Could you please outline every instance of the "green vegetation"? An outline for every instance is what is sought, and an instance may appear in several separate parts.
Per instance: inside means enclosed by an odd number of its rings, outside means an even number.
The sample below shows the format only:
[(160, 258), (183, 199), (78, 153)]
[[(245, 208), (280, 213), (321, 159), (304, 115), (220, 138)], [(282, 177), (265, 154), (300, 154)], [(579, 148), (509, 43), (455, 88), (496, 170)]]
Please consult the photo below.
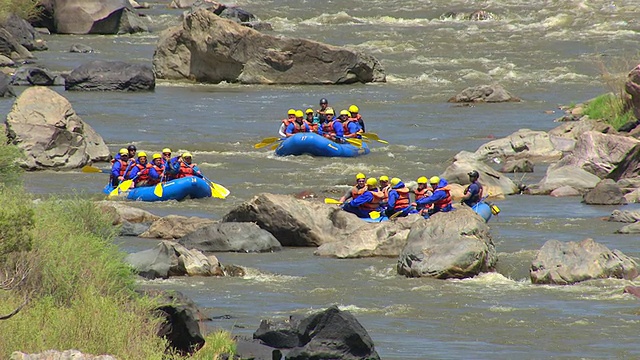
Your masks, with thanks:
[(626, 103), (626, 98), (609, 93), (598, 96), (589, 102), (584, 109), (584, 114), (589, 116), (592, 119), (601, 119), (613, 126), (616, 130), (629, 121), (635, 119), (633, 112)]
[(21, 18), (29, 20), (37, 18), (41, 12), (39, 5), (38, 7), (39, 0), (0, 0), (0, 21), (4, 21), (12, 12), (17, 15)]
[[(14, 162), (20, 151), (0, 140), (0, 253), (0, 352), (0, 358), (9, 358), (13, 351), (35, 353), (51, 349), (63, 350), (74, 349), (93, 354), (111, 354), (120, 359), (184, 359), (183, 357), (166, 355), (167, 342), (156, 335), (159, 319), (152, 315), (157, 303), (152, 299), (139, 296), (135, 291), (135, 277), (130, 267), (123, 262), (124, 255), (112, 242), (117, 230), (112, 226), (110, 217), (89, 201), (78, 199), (52, 199), (34, 202), (19, 183), (19, 171)], [(234, 345), (228, 332), (218, 332), (207, 337), (206, 352), (196, 353), (196, 359), (216, 359), (220, 353), (233, 351)], [(10, 183), (2, 183), (11, 178)]]
[(205, 345), (191, 358), (197, 360), (218, 360), (221, 354), (236, 354), (236, 345), (232, 338), (230, 333), (224, 330), (220, 330), (209, 334), (205, 338)]

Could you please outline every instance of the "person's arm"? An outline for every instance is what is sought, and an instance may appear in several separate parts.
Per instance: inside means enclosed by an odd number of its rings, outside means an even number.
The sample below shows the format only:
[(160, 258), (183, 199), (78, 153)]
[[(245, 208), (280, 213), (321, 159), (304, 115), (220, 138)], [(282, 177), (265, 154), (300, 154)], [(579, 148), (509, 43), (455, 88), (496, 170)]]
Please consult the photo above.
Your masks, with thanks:
[(393, 190), (389, 192), (388, 202), (387, 203), (389, 208), (393, 208), (399, 196), (398, 192), (394, 190)]
[(344, 133), (343, 126), (341, 122), (335, 121), (333, 125), (333, 126), (335, 133), (335, 137), (338, 138), (342, 138), (344, 137)]
[(373, 195), (370, 191), (366, 191), (366, 192), (354, 199), (350, 201), (350, 205), (354, 207), (357, 207), (364, 204), (372, 201), (373, 199)]
[(286, 137), (286, 132), (285, 134), (286, 129), (284, 121), (283, 123), (281, 123), (280, 127), (278, 132), (279, 132), (280, 137)]
[(133, 166), (133, 167), (129, 173), (125, 177), (128, 179), (132, 179), (136, 178), (140, 170), (137, 166)]
[(340, 199), (339, 201), (342, 203), (344, 203), (349, 199), (352, 197), (352, 189), (349, 189)]
[(293, 136), (293, 132), (295, 125), (292, 123), (290, 123), (287, 127), (285, 131), (285, 136), (288, 137)]
[(116, 161), (112, 167), (111, 172), (111, 174), (114, 179), (119, 178), (121, 167), (121, 163), (120, 161)]
[(444, 191), (435, 191), (431, 196), (423, 198), (415, 202), (419, 205), (426, 205), (431, 204), (446, 197), (446, 192)]
[(192, 165), (192, 168), (194, 172), (194, 175), (199, 177), (202, 178), (203, 178), (203, 175), (200, 170), (198, 166), (196, 165)]
[(149, 178), (154, 180), (158, 180), (160, 176), (157, 171), (154, 167), (151, 167), (149, 170)]
[(357, 134), (360, 130), (360, 126), (356, 123), (358, 122), (351, 121), (350, 123), (349, 121), (348, 127), (350, 134), (348, 135), (345, 136), (354, 138), (358, 136)]

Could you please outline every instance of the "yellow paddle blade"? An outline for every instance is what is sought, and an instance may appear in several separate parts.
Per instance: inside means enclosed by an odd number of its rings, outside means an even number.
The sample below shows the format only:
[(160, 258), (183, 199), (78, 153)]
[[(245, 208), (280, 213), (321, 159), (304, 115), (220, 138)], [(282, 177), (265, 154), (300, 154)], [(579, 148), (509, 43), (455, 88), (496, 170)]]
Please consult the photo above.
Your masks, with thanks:
[(109, 198), (118, 196), (120, 192), (118, 187), (115, 188), (115, 189), (110, 192), (108, 196)]
[(102, 171), (101, 169), (90, 165), (85, 165), (81, 170), (82, 172), (89, 173), (101, 173)]
[(324, 200), (325, 204), (341, 204), (343, 203), (338, 200), (330, 198), (325, 198)]
[(214, 187), (217, 194), (218, 193), (222, 198), (226, 198), (230, 193), (230, 191), (222, 185), (211, 182), (211, 186), (213, 190)]
[(154, 195), (156, 195), (158, 197), (162, 197), (163, 195), (163, 188), (162, 183), (159, 183), (155, 186), (154, 191)]
[(374, 140), (384, 144), (388, 144), (388, 141), (380, 139), (380, 138), (377, 134), (373, 133), (362, 133), (361, 135), (362, 137)]
[(372, 211), (369, 213), (369, 217), (372, 219), (376, 219), (380, 218), (381, 214), (380, 212), (376, 211)]
[(277, 143), (276, 143), (271, 146), (271, 150), (273, 150), (277, 149), (280, 144), (279, 142)]
[(355, 147), (361, 148), (362, 146), (362, 141), (359, 139), (346, 138), (346, 141), (352, 145), (357, 146)]
[(261, 140), (261, 142), (255, 144), (254, 147), (254, 148), (258, 149), (269, 145), (281, 139), (277, 137), (269, 137)]
[(126, 180), (119, 184), (118, 189), (121, 191), (125, 191), (129, 190), (129, 189), (133, 183), (133, 180)]
[(212, 195), (211, 196), (215, 198), (225, 199), (225, 196), (220, 193), (216, 188), (212, 187), (211, 186), (211, 191)]

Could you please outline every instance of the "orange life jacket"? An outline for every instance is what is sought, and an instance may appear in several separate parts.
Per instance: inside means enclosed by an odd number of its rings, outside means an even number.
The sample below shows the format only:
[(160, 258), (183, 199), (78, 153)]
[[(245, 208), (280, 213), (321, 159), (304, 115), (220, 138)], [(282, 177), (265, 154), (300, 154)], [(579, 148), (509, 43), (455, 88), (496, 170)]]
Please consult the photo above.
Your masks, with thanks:
[(410, 190), (405, 186), (405, 187), (397, 189), (395, 189), (399, 195), (394, 205), (394, 210), (398, 210), (403, 209), (409, 206), (410, 204), (410, 199), (409, 194)]
[(139, 169), (139, 171), (135, 180), (136, 183), (149, 180), (149, 170), (152, 166), (148, 162), (144, 165), (138, 164), (134, 165)]
[(445, 192), (447, 196), (443, 199), (437, 201), (433, 203), (434, 207), (434, 209), (439, 210), (452, 203), (452, 198), (450, 192), (450, 186), (448, 185), (442, 188), (437, 188), (433, 191), (435, 192), (440, 190)]
[(353, 118), (348, 118), (348, 120), (343, 123), (342, 123), (344, 131), (344, 134), (347, 135), (351, 134), (351, 133), (348, 128), (348, 125), (353, 122), (355, 122), (357, 125), (358, 123), (357, 119)]
[(154, 179), (153, 179), (149, 177), (148, 182), (149, 185), (155, 185), (161, 182), (163, 175), (164, 170), (164, 166), (158, 166), (154, 164), (153, 163), (152, 168), (158, 173), (159, 177), (160, 178)]
[(354, 199), (363, 194), (366, 190), (367, 189), (366, 186), (361, 187), (363, 188), (358, 188), (357, 186), (353, 186), (351, 190), (352, 199)]
[(304, 122), (308, 125), (311, 132), (315, 132), (316, 133), (318, 132), (318, 128), (319, 124), (315, 123), (315, 124), (312, 122), (307, 121), (309, 120), (304, 120)]
[(290, 123), (294, 121), (295, 120), (292, 120), (288, 118), (284, 119), (282, 121), (283, 125), (284, 123), (285, 128), (286, 130), (286, 128)]
[(181, 163), (180, 161), (180, 166), (179, 171), (177, 175), (177, 178), (182, 178), (191, 176), (195, 176), (195, 172), (194, 172), (193, 168), (196, 164), (187, 165), (183, 160)]
[(377, 210), (380, 206), (380, 202), (381, 203), (384, 196), (383, 192), (381, 191), (373, 191), (369, 190), (373, 195), (373, 201), (362, 204), (359, 208), (366, 211), (373, 211)]
[(120, 164), (120, 171), (119, 176), (125, 177), (127, 172), (128, 163), (120, 159), (117, 160)]
[(324, 134), (334, 134), (335, 136), (335, 130), (333, 126), (335, 121), (336, 120), (333, 120), (329, 122), (324, 122), (322, 125), (322, 129)]
[(391, 192), (392, 187), (389, 185), (387, 186), (380, 191), (384, 194), (383, 199), (383, 201), (386, 202), (388, 201), (389, 195), (390, 190)]
[(294, 134), (301, 132), (307, 132), (306, 125), (305, 127), (306, 123), (304, 120), (300, 125), (297, 121), (293, 121), (294, 128), (292, 132)]
[(428, 196), (426, 192), (430, 191), (426, 186), (425, 188), (421, 190), (417, 189), (414, 190), (415, 198), (415, 200), (418, 200)]

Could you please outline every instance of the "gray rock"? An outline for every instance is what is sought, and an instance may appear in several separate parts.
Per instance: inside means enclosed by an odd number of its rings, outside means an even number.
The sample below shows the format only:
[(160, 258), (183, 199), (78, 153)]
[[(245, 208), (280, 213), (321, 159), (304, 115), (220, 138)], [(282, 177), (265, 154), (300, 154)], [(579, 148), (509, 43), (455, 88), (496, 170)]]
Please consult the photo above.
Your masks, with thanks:
[(404, 275), (408, 277), (430, 277), (442, 279), (472, 277), (482, 272), (493, 271), (497, 260), (495, 248), (489, 233), (489, 229), (484, 220), (469, 208), (461, 208), (454, 211), (445, 213), (437, 213), (428, 220), (417, 222), (412, 227), (407, 240), (407, 244), (398, 258), (397, 270), (399, 275)]
[(517, 185), (508, 177), (495, 170), (480, 160), (480, 158), (475, 154), (463, 151), (455, 156), (452, 164), (447, 167), (441, 177), (446, 179), (450, 183), (456, 183), (462, 185), (466, 185), (470, 184), (468, 173), (474, 169), (480, 173), (479, 181), (482, 185), (485, 194), (491, 193), (494, 196), (507, 195), (517, 193), (518, 189)]
[(75, 69), (66, 77), (65, 90), (100, 91), (152, 91), (155, 87), (155, 77), (150, 66), (137, 64), (129, 64), (124, 62), (114, 61), (91, 61), (80, 66)]
[(163, 241), (154, 248), (131, 254), (126, 257), (125, 261), (136, 269), (136, 272), (141, 276), (148, 279), (163, 278), (167, 278), (171, 276), (210, 276), (219, 273), (216, 268), (220, 265), (212, 263), (210, 259), (203, 255), (200, 251), (193, 249), (190, 250), (179, 244), (169, 241)]
[(534, 131), (527, 129), (521, 129), (504, 138), (491, 141), (479, 147), (475, 153), (481, 160), (490, 161), (496, 159), (500, 161), (515, 159), (527, 159), (533, 162), (546, 162), (559, 160), (562, 156), (562, 152), (556, 149), (548, 133), (541, 131)]
[(15, 97), (16, 95), (11, 84), (11, 78), (7, 75), (1, 72), (0, 73), (0, 97)]
[(205, 252), (265, 252), (281, 250), (282, 246), (272, 234), (260, 228), (254, 223), (214, 223), (198, 229), (179, 239), (179, 243), (188, 248), (195, 249)]
[(94, 49), (87, 45), (76, 43), (71, 46), (69, 51), (72, 53), (93, 53), (94, 51)]
[(508, 92), (499, 84), (493, 84), (491, 85), (481, 85), (467, 88), (457, 95), (449, 99), (448, 102), (461, 103), (465, 103), (474, 102), (472, 103), (483, 102), (489, 103), (498, 102), (517, 102), (522, 101), (518, 98), (513, 96)]
[(600, 178), (585, 170), (576, 166), (558, 166), (558, 164), (554, 164), (548, 168), (546, 174), (539, 183), (528, 187), (527, 192), (530, 194), (549, 194), (554, 190), (565, 186), (569, 186), (579, 191), (583, 191), (594, 188), (600, 180)]
[(12, 77), (11, 84), (15, 86), (52, 86), (55, 84), (55, 80), (57, 76), (46, 69), (40, 68), (36, 66), (31, 65), (27, 65), (19, 68)]
[(532, 173), (534, 170), (534, 164), (528, 159), (521, 159), (517, 160), (510, 160), (505, 162), (501, 168), (499, 172), (506, 173)]
[(570, 186), (565, 185), (558, 188), (552, 191), (549, 195), (555, 197), (579, 196), (581, 195), (580, 191)]
[(42, 24), (48, 27), (53, 25), (52, 32), (62, 34), (110, 34), (133, 33), (140, 30), (136, 20), (132, 20), (132, 16), (136, 16), (131, 11), (131, 6), (128, 0), (55, 0), (51, 5), (51, 15), (53, 24)]
[(622, 234), (636, 234), (640, 233), (640, 223), (636, 222), (628, 225), (623, 226), (623, 227), (615, 232), (615, 233)]
[(204, 9), (200, 9), (186, 16), (182, 26), (174, 27), (162, 33), (154, 54), (153, 67), (158, 78), (175, 80), (188, 79), (201, 82), (218, 83), (223, 81), (250, 84), (341, 84), (375, 82), (384, 82), (386, 78), (379, 62), (371, 56), (349, 49), (327, 45), (304, 39), (291, 39), (267, 35), (222, 18)]
[(3, 22), (2, 27), (6, 29), (10, 33), (11, 33), (16, 40), (29, 51), (43, 51), (48, 49), (47, 45), (40, 35), (40, 33), (36, 31), (30, 23), (14, 14), (10, 14), (7, 19)]
[(541, 248), (531, 266), (530, 275), (533, 284), (544, 284), (567, 285), (593, 279), (615, 278), (632, 280), (638, 275), (637, 264), (634, 260), (617, 250), (610, 251), (606, 246), (597, 243), (592, 239), (586, 239), (579, 242), (571, 242), (565, 243), (555, 240), (549, 240)]
[(34, 58), (30, 51), (20, 44), (18, 40), (14, 38), (10, 32), (5, 29), (0, 27), (0, 54), (5, 56), (15, 61), (22, 61), (28, 59)]
[(627, 203), (623, 193), (613, 179), (604, 179), (597, 184), (596, 187), (586, 193), (583, 198), (584, 203), (592, 205), (622, 205)]
[(148, 238), (167, 239), (179, 239), (196, 230), (214, 223), (214, 220), (196, 217), (187, 217), (175, 215), (169, 215), (153, 222), (149, 230), (140, 235), (140, 237)]
[(143, 20), (143, 18), (129, 9), (124, 9), (123, 13), (120, 19), (118, 34), (129, 34), (145, 32), (149, 32), (149, 29)]
[(29, 170), (52, 169), (70, 169), (82, 167), (92, 161), (107, 161), (110, 157), (109, 150), (100, 136), (86, 123), (75, 112), (68, 101), (56, 92), (45, 87), (34, 86), (26, 89), (16, 100), (6, 120), (8, 140), (22, 149), (27, 156), (20, 165)]
[(627, 77), (627, 80), (625, 84), (625, 90), (631, 97), (632, 110), (633, 110), (635, 119), (640, 119), (640, 66), (637, 66), (631, 70)]
[(127, 221), (124, 221), (120, 229), (120, 236), (138, 236), (148, 230), (151, 224), (149, 223), (131, 223)]
[(614, 222), (632, 223), (640, 221), (640, 211), (617, 210), (616, 208), (612, 213), (607, 221)]

